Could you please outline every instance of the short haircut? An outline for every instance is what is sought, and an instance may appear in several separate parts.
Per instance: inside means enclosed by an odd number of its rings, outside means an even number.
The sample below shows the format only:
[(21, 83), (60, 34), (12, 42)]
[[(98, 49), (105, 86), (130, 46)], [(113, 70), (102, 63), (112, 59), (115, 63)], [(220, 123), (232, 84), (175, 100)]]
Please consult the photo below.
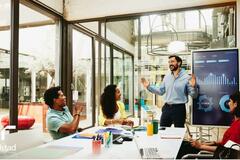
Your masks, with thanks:
[(179, 56), (175, 55), (171, 55), (168, 57), (169, 59), (174, 57), (177, 61), (178, 62), (180, 62), (180, 68), (182, 64), (182, 60)]
[(59, 95), (58, 91), (62, 90), (61, 89), (61, 87), (59, 86), (55, 86), (57, 87), (52, 87), (45, 91), (44, 96), (44, 100), (47, 105), (51, 108), (53, 108), (53, 102), (54, 104), (53, 100), (59, 97)]

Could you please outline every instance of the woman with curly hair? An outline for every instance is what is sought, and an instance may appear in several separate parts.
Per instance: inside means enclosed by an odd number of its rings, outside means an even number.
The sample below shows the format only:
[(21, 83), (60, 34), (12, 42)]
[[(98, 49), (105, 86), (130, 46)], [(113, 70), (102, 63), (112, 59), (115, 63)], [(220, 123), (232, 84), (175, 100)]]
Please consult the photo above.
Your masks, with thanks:
[(120, 101), (121, 97), (121, 93), (119, 89), (116, 85), (112, 84), (105, 87), (104, 92), (101, 96), (100, 100), (101, 106), (99, 118), (99, 125), (105, 126), (110, 125), (114, 125), (116, 124), (133, 126), (133, 121), (129, 120), (126, 119), (125, 107), (123, 103), (121, 102)]

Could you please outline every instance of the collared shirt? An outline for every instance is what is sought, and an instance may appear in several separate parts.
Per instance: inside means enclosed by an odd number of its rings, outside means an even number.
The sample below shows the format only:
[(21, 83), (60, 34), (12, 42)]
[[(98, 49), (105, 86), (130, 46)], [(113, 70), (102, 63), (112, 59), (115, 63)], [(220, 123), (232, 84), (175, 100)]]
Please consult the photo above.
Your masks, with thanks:
[(172, 104), (178, 104), (187, 103), (188, 101), (188, 95), (193, 96), (191, 97), (196, 98), (197, 96), (197, 87), (192, 87), (189, 83), (189, 81), (191, 78), (184, 69), (181, 69), (177, 77), (175, 78), (173, 74), (174, 73), (168, 74), (166, 75), (163, 80), (163, 81), (158, 88), (154, 85), (149, 85), (147, 89), (151, 92), (159, 95), (163, 95), (163, 96), (165, 103)]
[(66, 133), (61, 133), (60, 134), (59, 129), (63, 124), (67, 123), (71, 123), (73, 120), (73, 118), (67, 106), (63, 107), (64, 110), (62, 111), (60, 111), (49, 108), (47, 115), (47, 124), (48, 130), (50, 133), (53, 139), (58, 139), (70, 135)]

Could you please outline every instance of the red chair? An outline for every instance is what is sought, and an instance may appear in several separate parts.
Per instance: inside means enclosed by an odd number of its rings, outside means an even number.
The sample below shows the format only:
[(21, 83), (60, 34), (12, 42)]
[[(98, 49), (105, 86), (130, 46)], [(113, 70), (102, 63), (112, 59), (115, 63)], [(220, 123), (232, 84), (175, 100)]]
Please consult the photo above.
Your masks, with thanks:
[[(28, 116), (18, 116), (18, 128), (19, 130), (28, 129), (32, 127), (35, 122), (35, 118)], [(3, 118), (2, 116), (1, 123), (5, 128), (8, 124), (9, 126), (9, 116), (4, 116)]]

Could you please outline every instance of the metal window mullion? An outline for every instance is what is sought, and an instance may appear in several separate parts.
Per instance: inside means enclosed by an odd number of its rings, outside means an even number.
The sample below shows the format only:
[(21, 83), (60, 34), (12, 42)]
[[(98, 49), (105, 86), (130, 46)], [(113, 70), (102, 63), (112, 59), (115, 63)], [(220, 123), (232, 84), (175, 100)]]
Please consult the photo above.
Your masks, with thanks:
[(122, 62), (123, 60), (122, 67), (123, 73), (122, 78), (122, 82), (123, 86), (122, 86), (123, 88), (124, 100), (127, 98), (124, 96), (126, 96), (125, 93), (126, 93), (125, 88), (126, 90), (125, 85), (125, 75), (126, 77), (125, 73), (126, 75), (125, 68), (125, 54), (123, 51), (122, 56)]
[[(139, 65), (139, 63), (141, 60), (141, 55), (142, 57), (141, 52), (141, 19), (139, 16), (138, 21), (138, 63)], [(141, 108), (140, 104), (142, 103), (140, 103), (141, 95), (139, 91), (138, 92), (139, 96), (138, 94), (138, 116), (141, 120)], [(140, 67), (140, 69), (138, 68), (136, 69), (138, 69), (137, 73), (138, 71), (138, 76), (139, 76), (141, 75), (141, 66), (137, 65), (139, 66), (137, 67)], [(138, 83), (138, 89), (142, 88), (141, 87), (141, 85), (142, 84)]]
[(92, 97), (91, 95), (92, 99), (92, 125), (93, 127), (96, 121), (95, 115), (96, 113), (96, 101), (95, 96), (96, 92), (95, 77), (96, 73), (95, 75), (95, 62), (96, 64), (95, 57), (96, 57), (95, 54), (95, 38), (92, 37)]
[(134, 95), (134, 84), (135, 86), (134, 79), (135, 81), (134, 76), (134, 56), (131, 56), (132, 62), (132, 99), (133, 97), (132, 104), (132, 115), (134, 115), (134, 107), (135, 101), (134, 98), (135, 100)]
[(113, 57), (114, 59), (113, 52), (113, 45), (110, 45), (110, 84), (113, 84), (114, 78), (114, 65), (113, 62), (114, 64), (114, 60)]
[[(11, 0), (11, 31), (10, 54), (10, 93), (9, 97), (10, 113), (10, 125), (14, 125), (17, 126), (18, 124), (18, 70), (19, 64), (18, 60), (19, 44), (19, 0)], [(10, 133), (17, 132), (17, 129), (13, 130), (10, 130)]]
[[(106, 67), (107, 61), (107, 52), (106, 48), (107, 50), (106, 43), (104, 43), (104, 88), (106, 86), (107, 76), (107, 65)], [(107, 37), (106, 28), (106, 22), (104, 22), (104, 39), (106, 42), (106, 35)], [(111, 76), (110, 74), (109, 76)]]
[[(97, 79), (98, 90), (96, 91), (97, 97), (100, 97), (101, 95), (101, 91), (103, 86), (102, 85), (102, 80), (101, 73), (102, 65), (101, 67), (102, 63), (102, 41), (98, 41), (98, 69), (97, 73), (98, 81)], [(99, 107), (98, 106), (100, 105), (100, 101), (99, 99), (95, 99), (98, 100), (94, 103), (96, 103), (95, 107), (96, 105), (95, 110), (95, 115), (93, 116), (97, 116), (98, 118), (98, 116), (100, 113)], [(101, 24), (103, 23), (99, 22), (98, 25), (98, 33), (100, 37), (101, 35)], [(97, 121), (97, 125), (99, 125), (98, 123)], [(97, 115), (96, 114), (97, 111)]]
[(62, 30), (61, 34), (62, 40), (62, 45), (61, 62), (61, 66), (60, 64), (61, 70), (60, 68), (61, 74), (61, 87), (67, 99), (67, 106), (68, 106), (71, 113), (72, 113), (72, 92), (71, 94), (72, 88), (72, 48), (72, 25), (67, 23), (67, 21), (63, 20), (62, 23)]

